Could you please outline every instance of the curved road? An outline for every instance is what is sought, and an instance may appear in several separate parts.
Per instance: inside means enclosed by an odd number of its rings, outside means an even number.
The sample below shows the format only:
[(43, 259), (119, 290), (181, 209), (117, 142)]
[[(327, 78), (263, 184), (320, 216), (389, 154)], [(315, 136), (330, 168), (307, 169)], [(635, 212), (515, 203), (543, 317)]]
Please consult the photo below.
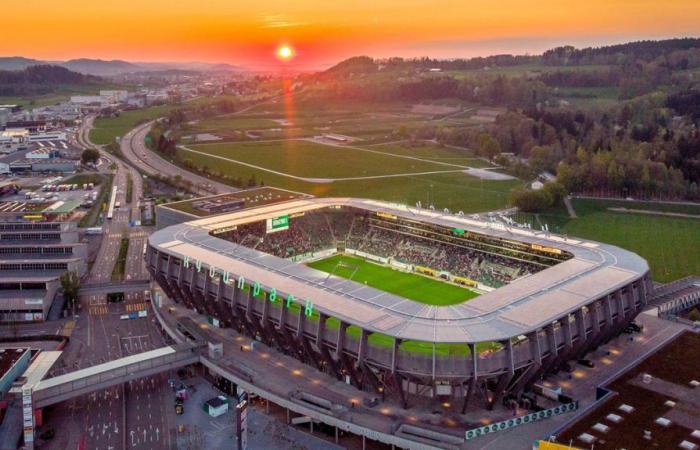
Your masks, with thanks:
[(235, 192), (237, 189), (222, 183), (217, 182), (182, 168), (164, 159), (159, 155), (149, 149), (145, 144), (145, 138), (153, 122), (149, 122), (133, 129), (126, 134), (121, 140), (121, 152), (128, 161), (142, 171), (151, 175), (180, 175), (183, 179), (187, 179), (193, 182), (193, 186), (197, 193), (204, 195), (232, 192)]

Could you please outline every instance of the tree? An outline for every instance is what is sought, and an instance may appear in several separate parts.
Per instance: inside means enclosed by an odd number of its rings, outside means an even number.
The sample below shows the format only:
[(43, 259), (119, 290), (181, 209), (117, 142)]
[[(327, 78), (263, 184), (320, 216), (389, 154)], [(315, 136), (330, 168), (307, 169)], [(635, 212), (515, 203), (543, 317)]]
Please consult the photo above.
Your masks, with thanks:
[(248, 181), (247, 187), (251, 188), (257, 186), (257, 181), (255, 175), (253, 173)]
[(551, 199), (551, 206), (557, 206), (563, 202), (563, 200), (567, 193), (566, 188), (560, 183), (555, 181), (551, 181), (544, 184), (543, 188), (542, 188)]
[(552, 206), (552, 197), (548, 190), (543, 188), (544, 189), (536, 190), (516, 189), (511, 192), (511, 203), (522, 211), (525, 212), (536, 212), (544, 210)]
[(695, 308), (691, 310), (688, 316), (689, 320), (696, 322), (696, 321), (700, 321), (700, 310), (699, 312), (697, 308)]
[(90, 148), (88, 148), (83, 151), (81, 155), (81, 163), (86, 164), (90, 163), (95, 164), (99, 160), (100, 154), (98, 150)]
[(63, 291), (63, 295), (69, 305), (74, 306), (76, 300), (77, 300), (80, 288), (80, 278), (76, 271), (66, 271), (60, 276), (59, 280)]
[(494, 137), (487, 133), (482, 133), (478, 139), (478, 151), (479, 155), (486, 157), (490, 160), (492, 159), (501, 152), (501, 147), (498, 141)]

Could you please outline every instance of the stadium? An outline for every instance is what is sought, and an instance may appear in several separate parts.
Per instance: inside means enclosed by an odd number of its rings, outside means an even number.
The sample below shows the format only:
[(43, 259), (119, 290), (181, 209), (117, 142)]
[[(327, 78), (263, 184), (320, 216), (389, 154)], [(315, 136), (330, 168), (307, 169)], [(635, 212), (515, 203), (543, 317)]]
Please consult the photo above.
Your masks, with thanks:
[(652, 287), (647, 262), (632, 252), (608, 245), (459, 214), (358, 198), (318, 198), (271, 188), (258, 189), (160, 206), (157, 211), (159, 230), (150, 236), (146, 259), (151, 275), (169, 297), (208, 317), (214, 326), (229, 327), (354, 386), (395, 398), (404, 405), (423, 396), (461, 402), (463, 411), (470, 406), (492, 408), (500, 401), (516, 398), (566, 361), (579, 358), (621, 332), (641, 310)]

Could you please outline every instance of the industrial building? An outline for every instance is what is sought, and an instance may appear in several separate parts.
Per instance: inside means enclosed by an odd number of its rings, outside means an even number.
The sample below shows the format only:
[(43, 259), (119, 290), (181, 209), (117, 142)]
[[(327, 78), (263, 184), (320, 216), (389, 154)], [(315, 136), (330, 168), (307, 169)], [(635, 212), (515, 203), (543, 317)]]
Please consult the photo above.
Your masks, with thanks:
[(0, 221), (0, 321), (41, 321), (46, 320), (60, 285), (59, 276), (66, 271), (75, 271), (81, 276), (87, 271), (87, 249), (85, 244), (79, 241), (78, 229), (76, 222), (35, 222), (25, 220), (21, 221)]

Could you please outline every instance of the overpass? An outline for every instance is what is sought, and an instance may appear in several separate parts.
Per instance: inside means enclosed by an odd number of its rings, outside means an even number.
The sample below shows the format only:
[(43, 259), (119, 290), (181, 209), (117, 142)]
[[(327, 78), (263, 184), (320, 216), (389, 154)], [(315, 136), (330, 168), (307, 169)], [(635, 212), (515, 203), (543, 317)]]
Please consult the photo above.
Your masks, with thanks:
[(177, 344), (172, 346), (164, 347), (150, 351), (129, 356), (55, 377), (40, 381), (32, 387), (32, 395), (34, 408), (41, 408), (67, 400), (82, 395), (87, 394), (113, 386), (173, 369), (178, 369), (199, 362), (200, 358), (197, 346), (189, 344)]
[(81, 285), (79, 293), (81, 295), (98, 294), (122, 293), (143, 291), (151, 288), (151, 280), (128, 280), (130, 281), (116, 282), (88, 283)]

